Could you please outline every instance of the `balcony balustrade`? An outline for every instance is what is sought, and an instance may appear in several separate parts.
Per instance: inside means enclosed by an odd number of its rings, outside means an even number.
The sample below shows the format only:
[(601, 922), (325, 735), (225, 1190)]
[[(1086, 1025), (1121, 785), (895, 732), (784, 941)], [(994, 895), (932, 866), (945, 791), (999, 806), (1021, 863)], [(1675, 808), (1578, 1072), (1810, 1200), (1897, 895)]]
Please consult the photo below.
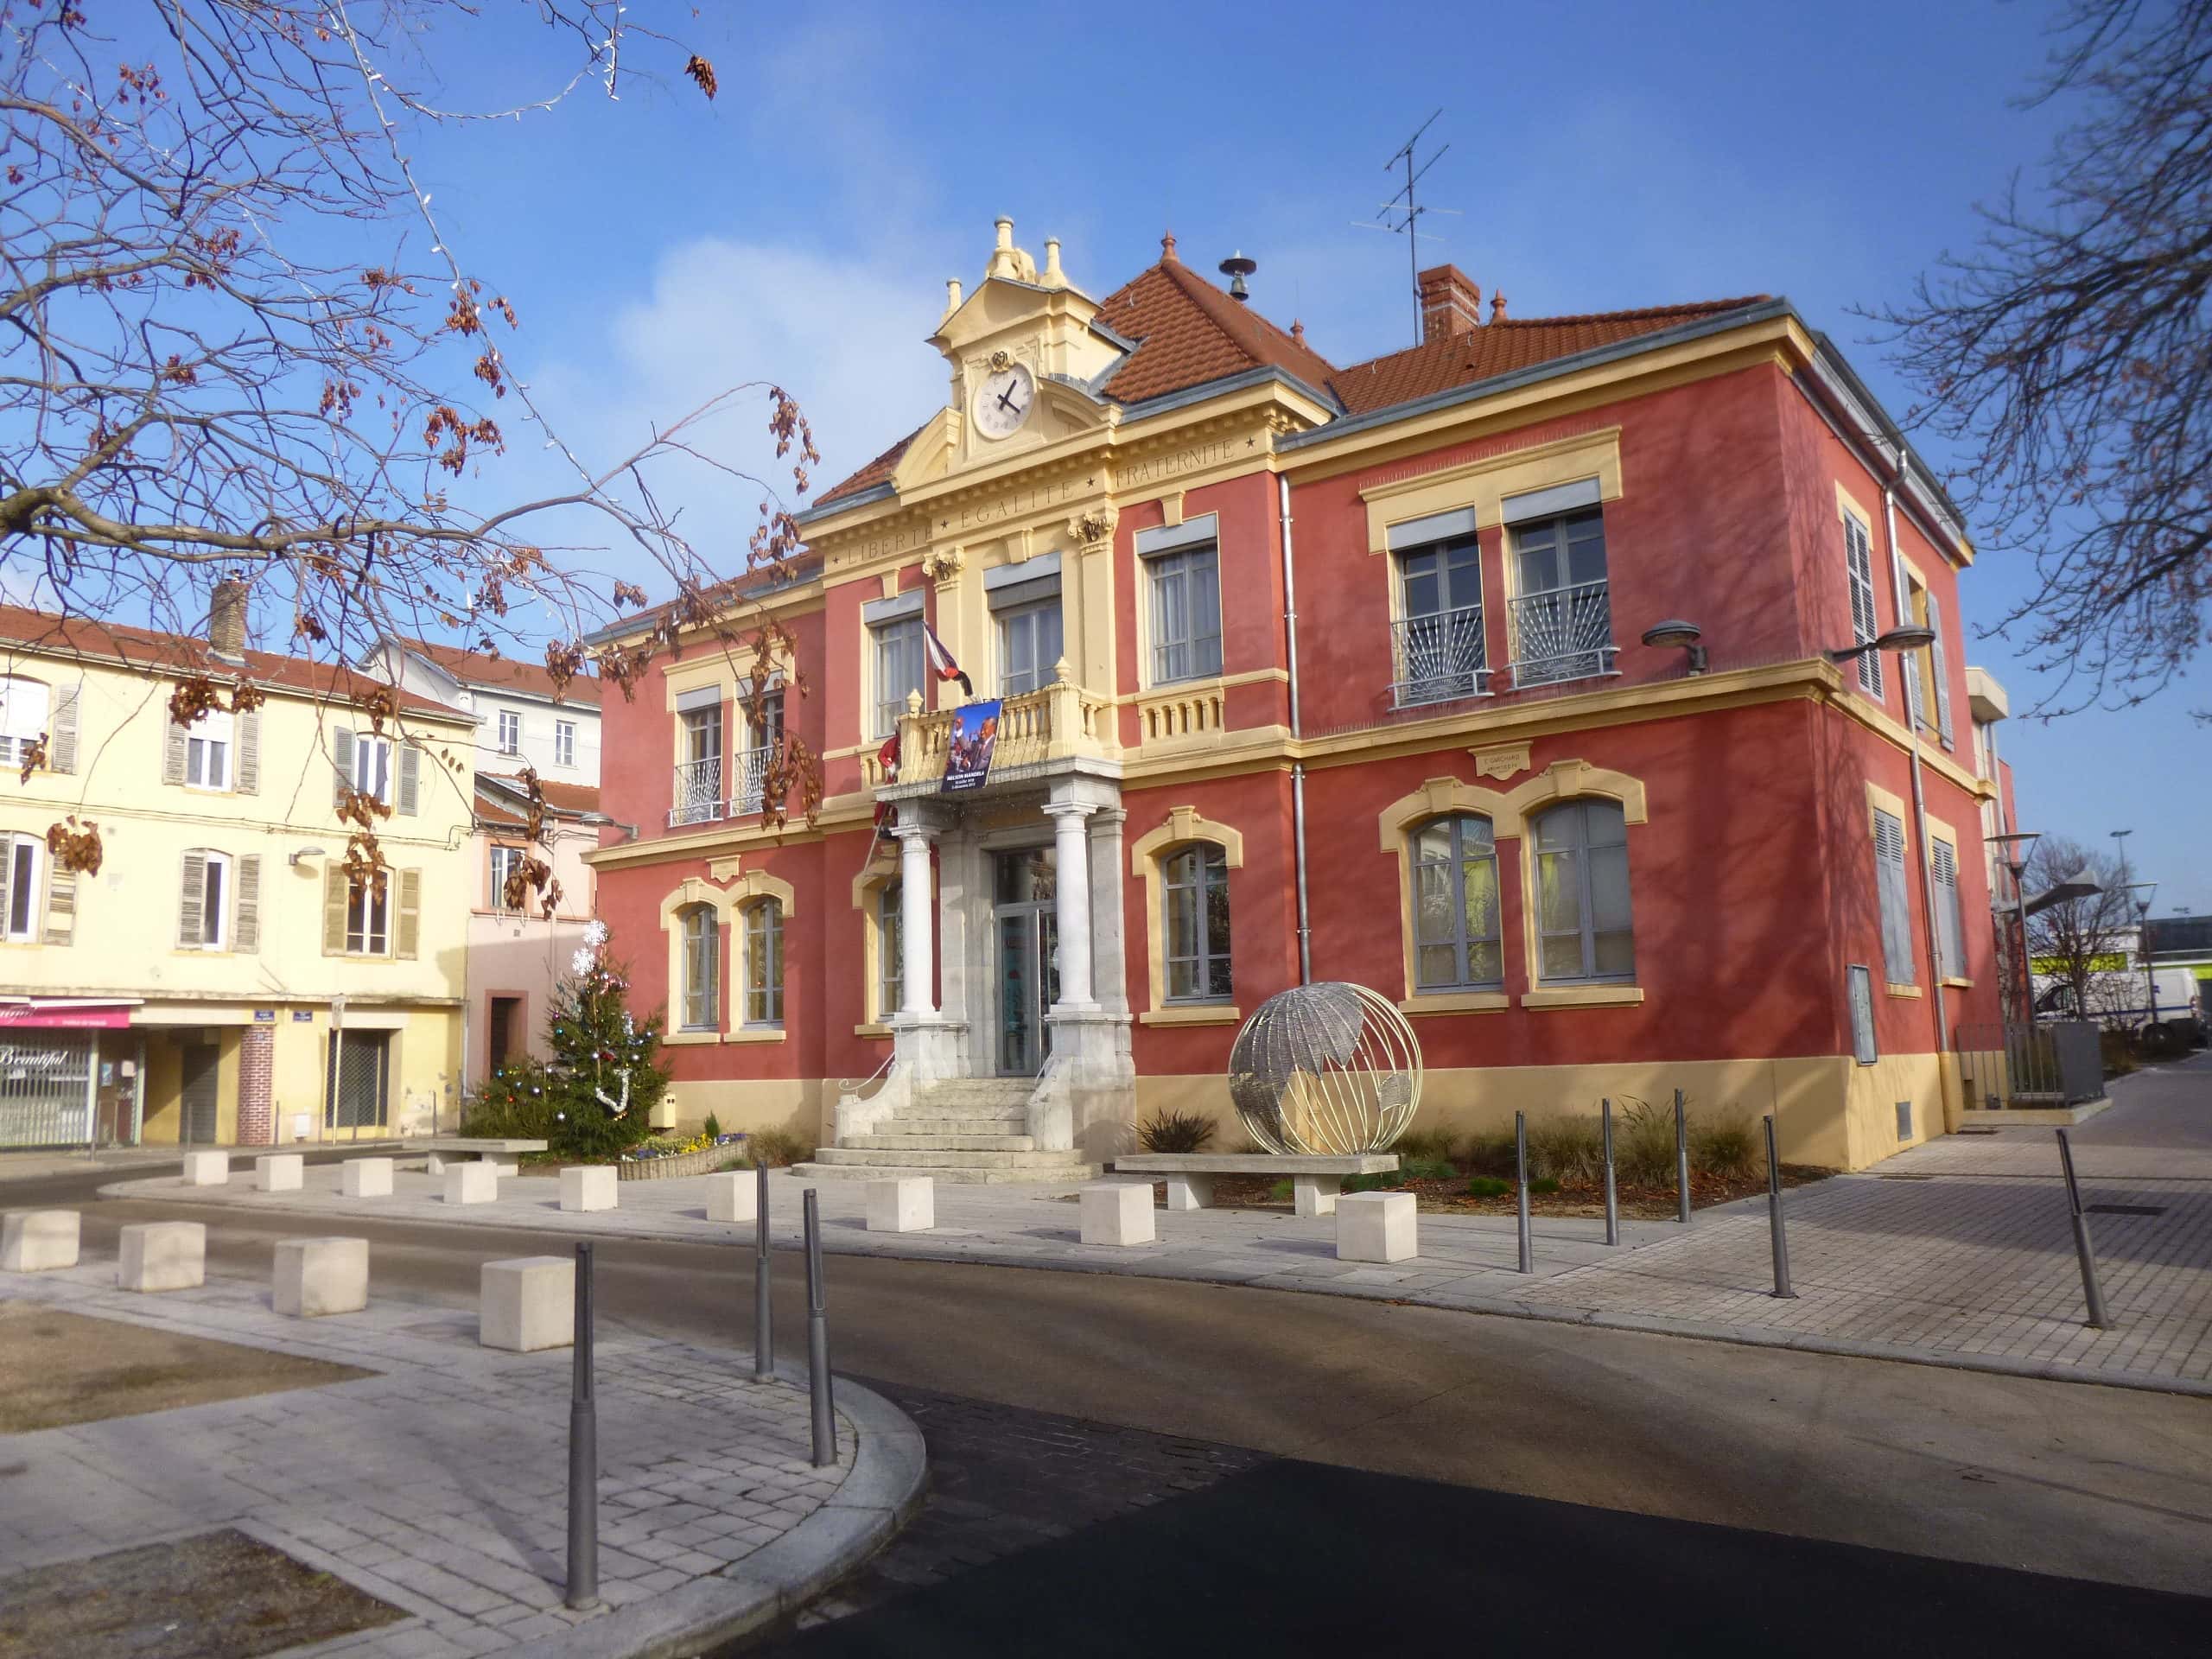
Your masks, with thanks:
[(1394, 706), (1401, 708), (1490, 695), (1490, 672), (1486, 661), (1482, 607), (1473, 606), (1443, 612), (1404, 617), (1392, 625), (1393, 678), (1390, 691)]
[(667, 819), (671, 828), (718, 820), (728, 816), (728, 803), (723, 794), (723, 769), (721, 759), (716, 756), (677, 764), (675, 768), (672, 803)]
[(1510, 667), (1516, 689), (1613, 673), (1618, 649), (1612, 639), (1608, 582), (1603, 579), (1515, 597), (1509, 603), (1516, 655)]

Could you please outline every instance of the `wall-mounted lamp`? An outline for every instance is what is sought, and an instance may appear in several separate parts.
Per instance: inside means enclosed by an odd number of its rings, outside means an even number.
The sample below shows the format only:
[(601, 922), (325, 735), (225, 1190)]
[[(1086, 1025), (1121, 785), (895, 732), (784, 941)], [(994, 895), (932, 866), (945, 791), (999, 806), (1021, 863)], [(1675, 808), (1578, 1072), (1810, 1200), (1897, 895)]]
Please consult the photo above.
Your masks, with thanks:
[(1642, 636), (1642, 642), (1647, 646), (1681, 648), (1688, 655), (1688, 672), (1694, 675), (1705, 673), (1707, 667), (1707, 650), (1700, 643), (1701, 631), (1696, 624), (1677, 619), (1669, 619), (1647, 630)]
[(1926, 649), (1934, 643), (1936, 636), (1934, 629), (1923, 624), (1908, 623), (1893, 628), (1873, 639), (1848, 647), (1831, 650), (1827, 654), (1830, 661), (1840, 664), (1869, 652), (1902, 652)]
[(289, 866), (297, 868), (305, 858), (327, 856), (326, 849), (319, 846), (295, 849), (289, 856)]

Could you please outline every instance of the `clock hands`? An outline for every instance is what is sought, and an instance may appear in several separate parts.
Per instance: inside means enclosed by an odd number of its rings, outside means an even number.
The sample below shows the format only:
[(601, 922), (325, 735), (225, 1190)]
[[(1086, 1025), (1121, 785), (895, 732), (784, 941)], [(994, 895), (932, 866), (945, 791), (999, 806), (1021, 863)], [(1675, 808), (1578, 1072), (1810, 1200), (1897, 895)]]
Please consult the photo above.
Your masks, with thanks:
[(1019, 383), (1010, 379), (1005, 391), (1001, 393), (997, 400), (998, 405), (1011, 414), (1017, 414), (1020, 412), (1020, 408), (1012, 402), (1013, 395)]

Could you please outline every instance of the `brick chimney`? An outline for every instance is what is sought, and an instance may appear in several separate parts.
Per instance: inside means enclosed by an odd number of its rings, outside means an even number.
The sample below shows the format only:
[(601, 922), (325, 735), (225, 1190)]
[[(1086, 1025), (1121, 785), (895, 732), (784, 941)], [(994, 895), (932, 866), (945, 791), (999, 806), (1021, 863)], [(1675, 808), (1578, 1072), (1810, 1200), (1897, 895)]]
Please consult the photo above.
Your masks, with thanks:
[(1455, 266), (1447, 264), (1419, 272), (1418, 290), (1422, 316), (1424, 340), (1429, 341), (1467, 334), (1481, 325), (1479, 287)]
[(211, 594), (207, 638), (211, 652), (219, 658), (233, 663), (243, 663), (245, 644), (249, 583), (236, 577), (219, 581)]

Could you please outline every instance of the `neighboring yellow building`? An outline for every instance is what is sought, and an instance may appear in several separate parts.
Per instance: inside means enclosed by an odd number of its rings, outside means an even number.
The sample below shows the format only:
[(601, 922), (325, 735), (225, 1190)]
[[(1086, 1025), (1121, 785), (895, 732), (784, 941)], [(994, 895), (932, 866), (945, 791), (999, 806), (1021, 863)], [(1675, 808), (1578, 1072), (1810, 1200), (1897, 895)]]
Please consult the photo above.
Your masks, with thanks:
[[(353, 699), (391, 691), (348, 671), (245, 649), (245, 584), (219, 588), (208, 641), (0, 608), (0, 1147), (141, 1142), (253, 1146), (374, 1138), (456, 1124), (465, 1036), (463, 984), (472, 887), (473, 719), (405, 692), (381, 728)], [(388, 871), (383, 894), (349, 887), (343, 868), (349, 831), (337, 812), (340, 780), (391, 806), (378, 831)], [(70, 818), (97, 827), (104, 853), (96, 874), (71, 874), (48, 849), (48, 830)], [(194, 672), (212, 678), (226, 706), (182, 728), (168, 715), (172, 690)], [(240, 683), (259, 690), (260, 706), (227, 710)]]

